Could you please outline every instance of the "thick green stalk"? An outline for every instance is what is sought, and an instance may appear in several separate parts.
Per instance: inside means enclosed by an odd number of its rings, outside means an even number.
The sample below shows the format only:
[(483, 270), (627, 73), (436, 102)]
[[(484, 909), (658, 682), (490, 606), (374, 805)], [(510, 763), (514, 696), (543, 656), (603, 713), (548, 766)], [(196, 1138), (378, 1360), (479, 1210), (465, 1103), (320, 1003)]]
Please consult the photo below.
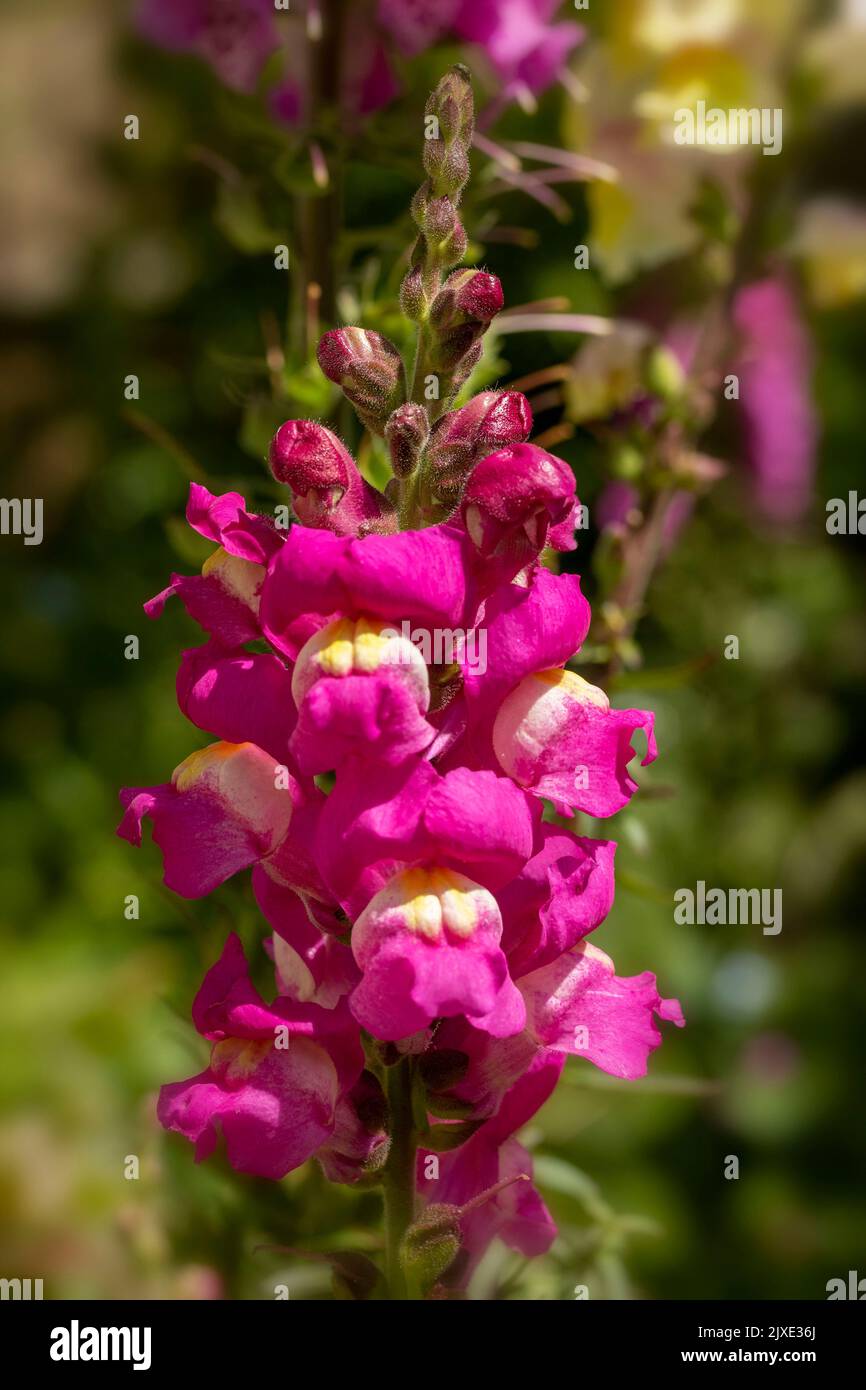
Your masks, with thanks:
[(400, 1260), (400, 1248), (405, 1234), (415, 1217), (416, 1149), (412, 1101), (412, 1059), (407, 1057), (388, 1069), (386, 1077), (386, 1090), (390, 1114), (390, 1150), (383, 1176), (386, 1254), (386, 1273), (390, 1296), (393, 1300), (406, 1300), (409, 1296)]

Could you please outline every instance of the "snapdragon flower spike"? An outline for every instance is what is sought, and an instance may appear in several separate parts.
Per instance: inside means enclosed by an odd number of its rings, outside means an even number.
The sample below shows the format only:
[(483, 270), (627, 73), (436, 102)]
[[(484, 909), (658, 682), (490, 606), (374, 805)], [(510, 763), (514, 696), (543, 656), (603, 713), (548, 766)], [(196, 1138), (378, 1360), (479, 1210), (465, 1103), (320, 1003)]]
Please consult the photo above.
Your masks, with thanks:
[[(147, 608), (154, 615), (175, 591), (210, 639), (184, 652), (177, 680), (178, 703), (192, 723), (219, 741), (187, 758), (164, 786), (125, 789), (120, 834), (137, 845), (150, 819), (168, 887), (188, 898), (207, 893), (249, 868), (279, 993), (270, 1005), (254, 990), (236, 937), (207, 976), (192, 1009), (196, 1028), (214, 1047), (203, 1073), (162, 1089), (158, 1115), (206, 1157), (222, 1136), (235, 1168), (276, 1179), (313, 1156), (332, 1182), (370, 1181), (401, 1152), (402, 1119), (388, 1112), (381, 1080), (392, 1065), (411, 1074), (414, 1125), (435, 1121), (440, 1180), (418, 1184), (427, 1206), (402, 1242), (408, 1281), (416, 1290), (458, 1294), (494, 1235), (530, 1256), (549, 1247), (555, 1228), (531, 1181), (531, 1159), (514, 1136), (549, 1095), (569, 1053), (623, 1079), (643, 1075), (664, 1021), (683, 1025), (678, 1002), (662, 996), (651, 972), (623, 979), (590, 938), (613, 904), (615, 843), (544, 821), (544, 798), (562, 814), (613, 815), (631, 799), (634, 732), (645, 731), (647, 764), (657, 755), (650, 711), (612, 709), (606, 695), (567, 668), (587, 636), (591, 614), (576, 574), (554, 574), (540, 563), (543, 548), (573, 549), (576, 497), (571, 468), (528, 441), (532, 412), (519, 391), (485, 391), (452, 413), (447, 406), (480, 357), (482, 334), (503, 301), (498, 280), (482, 271), (460, 270), (441, 282), (464, 233), (456, 211), (467, 170), (473, 111), (466, 73), (455, 68), (427, 104), (438, 125), (425, 153), (426, 182), (412, 204), (419, 235), (402, 298), (419, 324), (417, 366), (408, 403), (400, 354), (380, 335), (349, 327), (324, 335), (319, 362), (390, 448), (395, 506), (366, 483), (340, 440), (320, 423), (290, 420), (276, 433), (269, 455), (274, 476), (291, 489), (297, 522), (286, 532), (247, 510), (241, 495), (192, 487), (187, 520), (217, 547), (202, 576), (179, 577)], [(441, 376), (436, 406), (420, 403), (428, 368)], [(437, 644), (443, 633), (461, 640), (446, 656)]]
[(380, 530), (394, 529), (394, 509), (382, 495), (362, 477), (352, 456), (333, 432), (313, 421), (293, 420), (284, 423), (276, 433), (270, 445), (269, 460), (274, 477), (292, 490), (294, 512), (303, 525), (328, 529), (339, 535), (357, 535), (373, 529)]
[(396, 347), (380, 334), (355, 327), (330, 330), (320, 340), (317, 351), (318, 364), (327, 378), (339, 386), (356, 411), (362, 423), (374, 434), (382, 435), (389, 417), (406, 396), (405, 372), (402, 359)]
[(213, 1152), (222, 1134), (230, 1163), (238, 1171), (278, 1180), (310, 1158), (335, 1133), (337, 1104), (356, 1082), (363, 1066), (363, 1053), (345, 1016), (318, 1030), (315, 1012), (305, 1014), (279, 998), (272, 1007), (266, 1006), (251, 984), (242, 945), (234, 933), (228, 939), (221, 958), (207, 974), (192, 1008), (197, 1030), (214, 1044), (208, 1069), (189, 1079), (161, 1087), (157, 1115), (165, 1128), (177, 1131), (195, 1145), (196, 1162)]
[(638, 786), (627, 767), (635, 752), (631, 740), (636, 729), (644, 730), (648, 748), (641, 765), (652, 763), (657, 755), (653, 714), (649, 711), (612, 709), (605, 693), (574, 672), (555, 668), (525, 677), (504, 701), (494, 723), (492, 739), (495, 753), (502, 770), (537, 796), (549, 798), (561, 814), (572, 815), (578, 809), (598, 818), (613, 815), (628, 803)]

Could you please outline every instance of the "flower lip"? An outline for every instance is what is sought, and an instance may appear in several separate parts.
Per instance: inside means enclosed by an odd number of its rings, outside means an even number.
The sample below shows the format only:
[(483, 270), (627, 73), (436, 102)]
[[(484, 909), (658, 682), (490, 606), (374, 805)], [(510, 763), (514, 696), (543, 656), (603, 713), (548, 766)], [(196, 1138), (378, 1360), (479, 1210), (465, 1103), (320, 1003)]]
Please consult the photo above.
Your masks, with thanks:
[(415, 693), (421, 709), (426, 709), (429, 702), (427, 669), (422, 656), (413, 642), (398, 631), (386, 620), (367, 617), (349, 618), (344, 617), (334, 620), (312, 635), (298, 655), (292, 679), (293, 697), (298, 707), (314, 683), (322, 677), (342, 678), (351, 675), (373, 675), (381, 671), (396, 669), (402, 672)]
[(382, 933), (388, 935), (404, 930), (432, 945), (449, 940), (468, 941), (485, 920), (495, 922), (499, 931), (499, 911), (492, 894), (469, 878), (449, 868), (416, 866), (397, 872), (373, 899), (358, 920), (353, 931), (352, 944), (356, 955), (364, 956), (370, 936)]

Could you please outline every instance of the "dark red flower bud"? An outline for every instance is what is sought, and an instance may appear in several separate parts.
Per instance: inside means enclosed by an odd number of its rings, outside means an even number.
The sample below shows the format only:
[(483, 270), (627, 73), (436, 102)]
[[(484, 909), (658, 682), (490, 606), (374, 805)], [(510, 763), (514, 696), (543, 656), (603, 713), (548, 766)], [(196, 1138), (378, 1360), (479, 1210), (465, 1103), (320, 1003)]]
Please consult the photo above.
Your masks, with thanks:
[(515, 391), (483, 391), (460, 409), (441, 417), (434, 428), (428, 450), (428, 454), (436, 495), (443, 499), (451, 498), (456, 501), (465, 478), (471, 467), (487, 454), (527, 440), (532, 427), (532, 412), (526, 397)]
[(327, 377), (341, 387), (365, 425), (375, 433), (382, 434), (388, 417), (405, 396), (405, 377), (402, 359), (396, 347), (380, 334), (359, 328), (350, 327), (330, 331), (324, 335), (319, 344), (317, 354), (320, 367)]
[(340, 535), (355, 535), (388, 518), (393, 511), (385, 498), (363, 479), (350, 453), (336, 436), (324, 426), (308, 420), (293, 420), (282, 425), (272, 440), (269, 453), (270, 467), (276, 479), (291, 488), (295, 513), (301, 523), (307, 526), (331, 530)]
[(431, 310), (431, 322), (438, 331), (445, 332), (457, 326), (469, 323), (486, 328), (503, 306), (504, 300), (501, 284), (496, 276), (477, 270), (467, 269), (454, 272), (448, 279), (433, 304)]

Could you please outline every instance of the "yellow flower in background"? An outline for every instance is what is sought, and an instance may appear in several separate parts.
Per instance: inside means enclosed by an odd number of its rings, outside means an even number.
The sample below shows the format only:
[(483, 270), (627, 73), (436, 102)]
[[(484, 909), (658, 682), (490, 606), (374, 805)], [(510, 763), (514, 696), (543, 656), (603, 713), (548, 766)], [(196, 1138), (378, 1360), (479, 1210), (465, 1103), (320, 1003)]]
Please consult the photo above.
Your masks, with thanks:
[(617, 169), (618, 181), (592, 184), (587, 189), (594, 249), (608, 279), (617, 284), (641, 271), (697, 250), (703, 236), (692, 215), (701, 180), (713, 179), (736, 214), (745, 201), (745, 176), (760, 152), (756, 144), (699, 142), (679, 145), (675, 139), (678, 112), (695, 112), (701, 102), (707, 111), (777, 113), (779, 149), (782, 142), (782, 68), (807, 61), (808, 43), (833, 29), (831, 23), (810, 35), (801, 25), (808, 9), (799, 0), (651, 0), (621, 0), (601, 19), (594, 41), (585, 45), (577, 60), (580, 79), (590, 94), (583, 107), (572, 106), (565, 115), (565, 139), (570, 148), (590, 153)]
[(802, 211), (799, 225), (789, 249), (801, 261), (809, 297), (817, 309), (839, 308), (866, 296), (866, 207), (838, 199), (818, 199), (807, 205)]

